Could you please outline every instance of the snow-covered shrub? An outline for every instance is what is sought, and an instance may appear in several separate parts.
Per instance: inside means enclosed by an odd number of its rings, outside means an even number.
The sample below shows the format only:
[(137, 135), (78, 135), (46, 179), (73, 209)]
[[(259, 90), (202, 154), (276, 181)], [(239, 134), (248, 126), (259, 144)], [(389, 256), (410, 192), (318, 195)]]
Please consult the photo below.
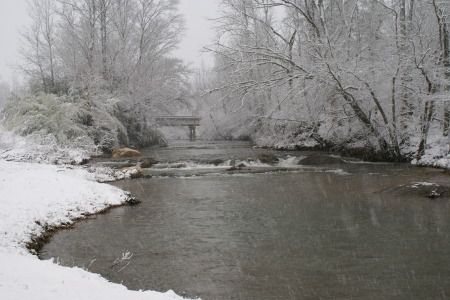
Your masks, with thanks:
[(125, 128), (128, 135), (128, 144), (132, 147), (141, 148), (146, 147), (157, 144), (163, 146), (167, 146), (168, 142), (162, 133), (155, 127), (150, 125), (145, 121), (139, 121), (138, 118), (131, 116), (125, 112), (125, 109), (121, 106), (117, 106), (113, 114), (118, 118)]
[(91, 149), (76, 147), (69, 148), (58, 145), (54, 137), (50, 135), (44, 137), (38, 134), (32, 134), (24, 137), (18, 135), (11, 131), (7, 131), (2, 127), (0, 127), (0, 159), (43, 163), (62, 164), (80, 164), (91, 156), (97, 150), (97, 146)]
[[(2, 112), (2, 117), (4, 121), (4, 130), (11, 131), (10, 136), (16, 135), (15, 141), (11, 142), (14, 138), (9, 137), (9, 144), (14, 144), (13, 149), (21, 149), (21, 151), (9, 151), (9, 156), (19, 157), (26, 160), (43, 161), (55, 163), (65, 163), (70, 162), (79, 163), (84, 159), (99, 152), (99, 150), (109, 150), (127, 144), (128, 140), (126, 129), (120, 121), (113, 115), (117, 105), (117, 100), (101, 100), (89, 101), (77, 96), (69, 95), (59, 96), (41, 93), (36, 95), (28, 95), (23, 97), (13, 96), (6, 104)], [(8, 148), (6, 144), (2, 148)]]
[(62, 146), (70, 145), (74, 141), (82, 137), (86, 136), (86, 132), (82, 125), (77, 121), (79, 114), (85, 113), (82, 99), (75, 99), (68, 96), (59, 96), (41, 93), (37, 95), (30, 95), (22, 97), (14, 96), (6, 103), (2, 113), (5, 118), (5, 128), (14, 132), (22, 136), (26, 136), (32, 134), (41, 136), (43, 139), (50, 135)]
[(120, 100), (113, 98), (97, 97), (95, 100), (95, 105), (89, 104), (90, 109), (87, 112), (87, 114), (79, 115), (80, 120), (86, 127), (89, 136), (93, 138), (96, 145), (98, 145), (104, 151), (108, 152), (112, 150), (129, 144), (129, 140), (127, 130), (125, 126), (116, 116), (120, 110), (119, 105)]

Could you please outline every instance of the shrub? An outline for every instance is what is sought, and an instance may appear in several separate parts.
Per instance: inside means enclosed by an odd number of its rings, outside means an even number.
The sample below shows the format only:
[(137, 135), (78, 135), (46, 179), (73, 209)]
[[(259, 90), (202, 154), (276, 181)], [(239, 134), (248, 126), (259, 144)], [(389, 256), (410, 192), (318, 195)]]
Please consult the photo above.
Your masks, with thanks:
[(100, 150), (109, 150), (127, 144), (128, 140), (126, 129), (114, 115), (114, 111), (117, 105), (115, 100), (97, 100), (95, 103), (73, 95), (58, 96), (53, 94), (40, 93), (36, 95), (27, 95), (22, 97), (14, 96), (9, 99), (1, 113), (4, 120), (5, 129), (23, 137), (28, 137), (31, 142), (40, 145), (39, 152), (78, 150), (89, 156), (95, 154)]

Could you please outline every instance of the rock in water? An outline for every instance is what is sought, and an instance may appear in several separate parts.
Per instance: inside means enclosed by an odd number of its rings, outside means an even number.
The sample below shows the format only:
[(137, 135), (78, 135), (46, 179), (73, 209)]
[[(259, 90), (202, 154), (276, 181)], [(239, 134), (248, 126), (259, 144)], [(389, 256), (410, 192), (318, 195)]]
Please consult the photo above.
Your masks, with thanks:
[(271, 154), (258, 154), (257, 156), (256, 154), (256, 159), (257, 159), (261, 161), (261, 163), (269, 164), (271, 165), (278, 162), (279, 160), (275, 155)]
[(145, 160), (140, 162), (139, 165), (142, 168), (150, 168), (154, 165), (158, 163), (159, 162), (151, 158)]
[(141, 168), (138, 166), (133, 166), (135, 167), (130, 167), (121, 169), (120, 171), (124, 172), (129, 174), (131, 178), (138, 178), (142, 176), (143, 172), (142, 168)]
[(427, 196), (428, 198), (433, 199), (434, 199), (441, 196), (440, 192), (439, 194), (437, 190), (432, 190)]
[(126, 202), (128, 203), (126, 204), (129, 204), (131, 206), (137, 205), (141, 203), (142, 201), (134, 197), (129, 198)]
[(138, 151), (133, 149), (127, 148), (119, 148), (121, 149), (117, 149), (112, 152), (112, 158), (118, 158), (133, 157), (137, 157), (142, 155), (141, 152)]

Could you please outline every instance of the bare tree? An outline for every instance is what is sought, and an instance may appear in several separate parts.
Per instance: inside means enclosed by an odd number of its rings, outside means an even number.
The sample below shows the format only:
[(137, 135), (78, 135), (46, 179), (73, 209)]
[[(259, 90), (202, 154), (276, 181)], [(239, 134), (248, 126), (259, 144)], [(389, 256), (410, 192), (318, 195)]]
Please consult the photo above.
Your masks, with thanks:
[[(320, 144), (335, 145), (352, 142), (357, 138), (372, 142), (372, 147), (377, 148), (387, 158), (400, 161), (405, 156), (411, 156), (414, 142), (410, 138), (421, 134), (425, 146), (430, 124), (434, 121), (435, 109), (431, 96), (440, 80), (436, 72), (439, 68), (435, 63), (436, 35), (433, 31), (434, 23), (429, 20), (433, 11), (428, 2), (409, 0), (385, 1), (381, 0), (346, 1), (312, 0), (299, 1), (295, 0), (222, 0), (223, 16), (217, 21), (220, 34), (215, 44), (208, 49), (216, 54), (219, 60), (217, 85), (210, 91), (220, 93), (220, 103), (243, 116), (254, 116), (268, 120), (289, 120), (295, 123), (297, 135), (311, 137)], [(280, 96), (267, 99), (265, 105), (268, 109), (259, 114), (250, 104), (259, 99), (269, 88)], [(276, 18), (266, 18), (271, 14)]]
[(8, 83), (1, 80), (1, 76), (0, 79), (0, 110), (1, 110), (4, 104), (11, 94), (11, 89)]
[[(449, 21), (450, 17), (448, 15), (450, 12), (450, 4), (446, 2), (433, 0), (432, 2), (434, 10), (438, 24), (439, 32), (439, 39), (441, 62), (446, 69), (445, 74), (446, 78), (450, 78), (450, 38)], [(450, 99), (445, 104), (444, 110), (443, 131), (444, 135), (448, 137), (448, 133), (450, 121)], [(447, 90), (450, 88), (446, 85), (445, 89)]]
[(29, 12), (31, 19), (31, 25), (22, 34), (22, 42), (20, 52), (25, 60), (25, 64), (21, 68), (24, 73), (35, 79), (35, 84), (42, 87), (45, 92), (53, 92), (55, 85), (55, 79), (56, 57), (55, 53), (56, 35), (56, 27), (54, 15), (54, 2), (50, 0), (34, 0), (29, 3)]

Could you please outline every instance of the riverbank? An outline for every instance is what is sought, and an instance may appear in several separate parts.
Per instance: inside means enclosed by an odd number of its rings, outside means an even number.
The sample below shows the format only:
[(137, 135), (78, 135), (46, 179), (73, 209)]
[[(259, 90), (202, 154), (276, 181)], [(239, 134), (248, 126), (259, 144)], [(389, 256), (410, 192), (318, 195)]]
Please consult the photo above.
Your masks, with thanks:
[(450, 170), (450, 139), (445, 142), (441, 141), (431, 144), (424, 155), (420, 159), (414, 158), (410, 155), (406, 155), (398, 161), (388, 159), (378, 150), (376, 150), (363, 144), (348, 145), (337, 147), (328, 146), (328, 147), (319, 145), (313, 141), (309, 143), (295, 143), (283, 140), (276, 142), (259, 139), (251, 140), (259, 147), (270, 149), (283, 150), (319, 151), (333, 153), (346, 157), (361, 159), (364, 161), (373, 162), (406, 162), (421, 167), (431, 167)]
[(259, 147), (268, 149), (310, 151), (324, 151), (348, 157), (356, 158), (371, 162), (407, 162), (419, 166), (449, 169), (450, 151), (450, 137), (443, 134), (442, 127), (435, 125), (430, 128), (426, 143), (423, 147), (418, 147), (421, 143), (421, 135), (413, 132), (406, 133), (402, 139), (399, 135), (398, 154), (394, 148), (388, 145), (382, 146), (378, 138), (366, 132), (358, 130), (357, 124), (351, 129), (341, 128), (335, 124), (322, 124), (317, 132), (311, 128), (302, 128), (296, 120), (280, 119), (251, 120), (251, 118), (245, 119), (245, 126), (237, 122), (230, 124), (225, 117), (222, 122), (212, 121), (212, 116), (205, 116), (199, 131), (202, 138), (210, 139), (243, 140), (250, 141)]
[(0, 232), (2, 236), (0, 240), (0, 255), (2, 259), (2, 267), (0, 271), (0, 299), (56, 299), (127, 299), (131, 300), (138, 299), (183, 299), (172, 292), (162, 293), (150, 291), (131, 291), (122, 285), (111, 283), (99, 275), (90, 273), (80, 268), (66, 268), (49, 261), (42, 261), (28, 250), (27, 246), (38, 240), (49, 230), (71, 224), (76, 220), (102, 211), (112, 206), (124, 205), (129, 198), (127, 193), (113, 186), (96, 182), (100, 178), (81, 167), (48, 165), (0, 160)]

